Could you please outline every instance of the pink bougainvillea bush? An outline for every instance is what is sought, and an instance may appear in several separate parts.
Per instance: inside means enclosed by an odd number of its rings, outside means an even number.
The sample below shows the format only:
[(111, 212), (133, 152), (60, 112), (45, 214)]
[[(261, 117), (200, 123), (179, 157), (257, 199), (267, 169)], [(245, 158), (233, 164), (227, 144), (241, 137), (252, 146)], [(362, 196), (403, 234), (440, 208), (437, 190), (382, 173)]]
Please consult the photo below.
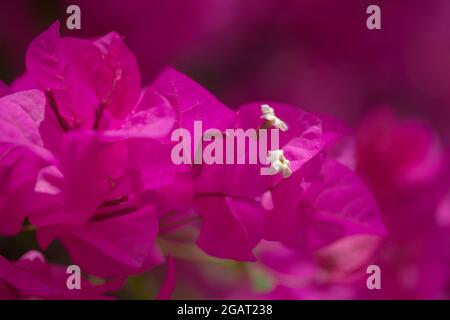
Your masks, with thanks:
[[(430, 131), (415, 124), (401, 124), (391, 117), (382, 131), (378, 122), (391, 115), (375, 115), (353, 134), (335, 119), (306, 112), (296, 106), (270, 101), (261, 101), (231, 108), (187, 76), (167, 66), (152, 83), (143, 88), (138, 63), (120, 35), (114, 32), (93, 40), (59, 37), (59, 24), (55, 23), (31, 42), (26, 55), (26, 72), (9, 86), (0, 85), (0, 234), (2, 241), (13, 241), (30, 234), (34, 241), (16, 257), (8, 253), (0, 256), (0, 298), (85, 299), (119, 298), (136, 289), (136, 281), (154, 289), (145, 298), (195, 297), (183, 292), (187, 288), (201, 298), (352, 298), (365, 297), (359, 281), (365, 276), (359, 272), (378, 259), (383, 269), (398, 271), (394, 265), (412, 260), (436, 271), (432, 276), (440, 284), (446, 284), (448, 256), (437, 254), (437, 242), (449, 241), (443, 231), (448, 224), (448, 190), (445, 153)], [(172, 155), (176, 142), (172, 139), (174, 130), (182, 129), (195, 136), (195, 122), (202, 122), (203, 130), (214, 129), (226, 135), (228, 129), (279, 129), (279, 146), (268, 155), (277, 174), (260, 175), (261, 163), (174, 163)], [(78, 265), (83, 275), (80, 289), (67, 287), (67, 265)], [(443, 294), (445, 289), (426, 281), (422, 292)], [(412, 237), (431, 250), (412, 246), (407, 237)], [(372, 169), (383, 161), (384, 176)], [(407, 251), (408, 255), (389, 256), (392, 250)], [(428, 212), (441, 212), (439, 225)], [(418, 143), (413, 145), (405, 144), (411, 134)], [(402, 287), (392, 282), (392, 296)], [(257, 287), (266, 284), (262, 293)], [(249, 156), (245, 152), (234, 157)]]

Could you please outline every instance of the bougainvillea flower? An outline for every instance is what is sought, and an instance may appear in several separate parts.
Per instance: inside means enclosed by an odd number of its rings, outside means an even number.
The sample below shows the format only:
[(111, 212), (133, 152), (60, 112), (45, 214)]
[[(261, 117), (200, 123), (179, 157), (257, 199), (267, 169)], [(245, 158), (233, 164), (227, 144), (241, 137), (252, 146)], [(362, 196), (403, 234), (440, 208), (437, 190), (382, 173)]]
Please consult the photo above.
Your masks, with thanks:
[(113, 276), (140, 272), (163, 261), (154, 244), (158, 230), (158, 221), (155, 209), (139, 200), (140, 193), (170, 184), (174, 178), (175, 168), (170, 158), (170, 145), (161, 140), (161, 126), (149, 127), (160, 114), (159, 102), (149, 98), (150, 92), (139, 104), (140, 78), (135, 58), (124, 45), (121, 37), (112, 33), (96, 41), (91, 41), (59, 37), (57, 22), (32, 42), (27, 53), (27, 72), (22, 83), (39, 88), (46, 93), (41, 95), (45, 108), (39, 111), (40, 121), (35, 127), (35, 134), (41, 138), (39, 143), (53, 152), (53, 157), (49, 163), (29, 179), (36, 180), (32, 194), (33, 204), (27, 211), (30, 221), (38, 230), (38, 240), (44, 248), (54, 239), (59, 239), (68, 250), (73, 260), (88, 271), (99, 276)]
[[(368, 191), (354, 173), (342, 166), (330, 160), (324, 160), (324, 152), (339, 136), (339, 125), (328, 118), (322, 119), (314, 115), (286, 105), (270, 103), (278, 117), (286, 122), (288, 129), (280, 134), (280, 147), (283, 151), (283, 155), (289, 160), (292, 176), (285, 179), (279, 178), (278, 182), (265, 192), (262, 200), (268, 211), (267, 218), (265, 222), (265, 238), (273, 240), (279, 240), (316, 247), (325, 245), (341, 237), (359, 233), (368, 233), (383, 234), (383, 229), (376, 203)], [(239, 123), (244, 129), (257, 126), (256, 115), (258, 111), (258, 105), (254, 104), (244, 106), (239, 109)]]
[[(274, 110), (278, 122), (284, 123), (284, 126), (278, 127), (275, 123), (267, 125), (261, 123), (261, 114), (264, 113), (260, 103), (253, 103), (244, 105), (239, 107), (236, 127), (241, 128), (245, 130), (251, 128), (257, 129), (269, 127), (266, 129), (276, 128), (281, 129), (279, 136), (279, 146), (283, 151), (285, 156), (290, 162), (290, 167), (294, 173), (321, 151), (332, 141), (331, 137), (333, 133), (336, 138), (340, 132), (333, 132), (326, 130), (324, 121), (319, 117), (311, 113), (305, 112), (299, 108), (280, 103), (271, 102), (267, 104)], [(281, 128), (287, 126), (285, 131)]]
[[(233, 128), (235, 119), (235, 112), (224, 105), (205, 89), (186, 76), (172, 69), (167, 69), (149, 86), (140, 104), (144, 106), (151, 104), (156, 105), (152, 118), (156, 120), (151, 123), (151, 127), (155, 126), (159, 129), (153, 132), (170, 133), (175, 129), (180, 128), (187, 130), (194, 137), (194, 121), (201, 121), (203, 130), (216, 129), (223, 132), (228, 128)], [(164, 199), (164, 211), (168, 212), (185, 206), (181, 204), (192, 204), (193, 197), (192, 190), (194, 186), (189, 176), (196, 175), (188, 172), (196, 169), (181, 165), (174, 184), (168, 186), (151, 195), (152, 200), (157, 196), (160, 204)], [(192, 152), (190, 156), (193, 158), (197, 148), (196, 141), (190, 143)], [(225, 257), (239, 257), (240, 253), (221, 255)], [(162, 193), (175, 192), (169, 199)], [(197, 208), (200, 215), (204, 212), (199, 204)], [(169, 218), (162, 218), (166, 222), (173, 220), (173, 215)], [(200, 235), (199, 244), (203, 244), (203, 237)], [(167, 140), (167, 135), (162, 139)]]
[(136, 106), (140, 93), (140, 75), (135, 57), (125, 46), (121, 37), (115, 33), (111, 33), (95, 41), (59, 37), (59, 23), (55, 23), (50, 28), (35, 39), (28, 48), (26, 61), (28, 75), (36, 84), (38, 88), (46, 92), (53, 100), (58, 109), (56, 111), (59, 121), (64, 124), (64, 130), (71, 128), (102, 128), (115, 119), (123, 119)]
[(17, 261), (11, 262), (0, 256), (0, 298), (3, 299), (104, 299), (111, 299), (111, 297), (105, 296), (105, 293), (115, 291), (119, 289), (122, 281), (118, 281), (94, 286), (85, 278), (81, 278), (81, 286), (82, 290), (69, 290), (67, 287), (67, 275), (65, 267), (58, 265), (49, 264), (41, 253), (36, 251), (30, 251), (25, 254)]
[(365, 234), (384, 235), (384, 229), (376, 202), (366, 187), (351, 170), (331, 159), (327, 159), (323, 162), (319, 175), (309, 182), (299, 174), (283, 181), (274, 188), (271, 192), (272, 209), (267, 227), (268, 238), (272, 240), (279, 240), (289, 244), (312, 248), (318, 248), (328, 244), (342, 237), (358, 234)]
[[(332, 297), (338, 297), (336, 290), (343, 290), (351, 293), (347, 298), (376, 299), (437, 299), (445, 297), (450, 277), (448, 267), (450, 261), (448, 252), (439, 249), (449, 244), (448, 225), (445, 221), (449, 211), (446, 201), (450, 181), (446, 156), (433, 132), (421, 123), (397, 119), (387, 108), (370, 115), (363, 123), (356, 137), (356, 167), (361, 176), (374, 191), (381, 209), (381, 215), (386, 227), (386, 236), (382, 238), (375, 238), (365, 235), (343, 238), (315, 252), (315, 263), (310, 262), (314, 277), (322, 277), (320, 288), (322, 293), (334, 292)], [(371, 264), (379, 265), (382, 273), (382, 290), (367, 290), (364, 268)], [(279, 296), (298, 298), (317, 285), (313, 284), (300, 290), (291, 288)], [(271, 259), (269, 267), (278, 271), (276, 259)], [(386, 171), (380, 172), (379, 163), (383, 163)], [(345, 155), (355, 154), (355, 149)], [(352, 148), (352, 143), (346, 146)], [(364, 270), (358, 270), (359, 265)]]
[[(261, 175), (261, 168), (266, 165), (249, 162), (251, 150), (238, 150), (235, 144), (234, 156), (236, 160), (231, 164), (203, 165), (196, 183), (196, 208), (204, 220), (197, 244), (210, 254), (224, 258), (230, 258), (247, 261), (255, 259), (252, 250), (264, 236), (264, 228), (266, 224), (266, 213), (261, 201), (263, 194), (284, 178), (280, 175)], [(236, 119), (232, 128), (244, 130), (251, 129), (269, 129), (274, 125), (278, 124), (288, 131), (280, 133), (279, 147), (286, 151), (286, 156), (292, 163), (289, 170), (296, 171), (324, 148), (326, 143), (322, 130), (320, 119), (299, 109), (279, 104), (271, 104), (274, 108), (268, 109), (260, 104), (255, 103), (240, 107), (236, 114)], [(271, 134), (269, 130), (266, 138), (270, 149)], [(210, 207), (220, 208), (218, 212), (211, 212)], [(239, 163), (239, 159), (247, 159), (246, 164)], [(290, 119), (287, 125), (282, 119)], [(267, 113), (267, 109), (271, 113), (269, 119)], [(292, 128), (290, 132), (287, 127)]]
[(125, 207), (108, 212), (99, 212), (88, 222), (82, 225), (56, 224), (39, 228), (37, 232), (37, 238), (41, 246), (45, 248), (56, 238), (64, 245), (74, 262), (78, 264), (88, 273), (99, 276), (108, 277), (132, 274), (144, 271), (162, 262), (162, 258), (158, 250), (155, 246), (155, 240), (158, 230), (158, 221), (154, 209), (150, 207), (144, 207), (138, 210), (131, 207)]
[[(93, 131), (76, 131), (65, 134), (62, 140), (63, 142), (58, 158), (58, 164), (40, 170), (39, 179), (36, 186), (37, 190), (45, 194), (51, 193), (56, 206), (52, 211), (47, 197), (42, 219), (38, 211), (32, 216), (33, 222), (39, 225), (60, 222), (79, 224), (87, 221), (96, 209), (106, 202), (115, 200), (124, 196), (136, 194), (148, 189), (160, 187), (172, 181), (174, 169), (170, 159), (170, 146), (161, 144), (151, 139), (133, 138), (128, 138), (117, 131), (100, 133)], [(45, 218), (49, 221), (41, 221)]]
[(52, 157), (43, 147), (43, 143), (38, 128), (43, 119), (45, 100), (44, 94), (36, 90), (31, 90), (5, 96), (0, 99), (0, 191), (0, 234), (12, 235), (18, 232), (26, 215), (25, 206), (29, 195), (33, 192), (35, 180), (40, 169), (47, 164)]
[(151, 95), (159, 96), (159, 99), (164, 99), (174, 112), (176, 122), (175, 127), (186, 129), (193, 134), (194, 130), (194, 121), (201, 121), (203, 130), (205, 131), (212, 128), (224, 131), (228, 128), (232, 128), (235, 120), (235, 113), (221, 102), (204, 88), (185, 75), (173, 69), (170, 68), (163, 71), (147, 90)]
[[(312, 248), (318, 248), (342, 237), (360, 233), (383, 234), (383, 228), (376, 203), (368, 191), (354, 173), (339, 164), (329, 161), (321, 169), (325, 148), (337, 139), (339, 133), (329, 130), (333, 128), (327, 119), (326, 123), (316, 116), (295, 108), (282, 104), (272, 103), (270, 119), (266, 116), (267, 108), (256, 103), (243, 106), (238, 110), (235, 128), (248, 129), (266, 128), (278, 124), (282, 125), (284, 132), (280, 132), (279, 147), (289, 164), (289, 175), (264, 176), (259, 173), (260, 165), (245, 164), (223, 165), (206, 165), (202, 167), (196, 186), (196, 207), (203, 219), (203, 223), (198, 243), (206, 252), (213, 255), (241, 260), (254, 260), (251, 251), (262, 238), (306, 245)], [(211, 212), (210, 207), (217, 207), (221, 211)], [(342, 195), (336, 189), (346, 190)], [(322, 202), (322, 193), (328, 197)], [(306, 182), (316, 177), (316, 182)]]
[[(114, 32), (95, 40), (59, 37), (59, 24), (55, 23), (32, 42), (27, 51), (25, 73), (8, 89), (16, 93), (0, 98), (0, 191), (0, 233), (10, 235), (35, 228), (37, 241), (43, 250), (57, 240), (67, 252), (70, 259), (84, 271), (95, 276), (119, 279), (144, 272), (168, 259), (168, 273), (158, 298), (171, 298), (176, 283), (174, 259), (195, 252), (194, 257), (221, 263), (237, 263), (219, 259), (253, 262), (259, 259), (276, 274), (311, 278), (310, 293), (289, 286), (280, 278), (272, 289), (276, 297), (318, 296), (322, 288), (317, 275), (327, 268), (328, 280), (333, 281), (373, 258), (373, 246), (348, 264), (336, 258), (360, 243), (353, 238), (362, 234), (364, 239), (385, 235), (375, 200), (353, 170), (333, 159), (329, 151), (341, 134), (340, 123), (330, 118), (310, 113), (289, 105), (273, 102), (249, 103), (235, 110), (226, 106), (200, 85), (174, 69), (168, 67), (145, 89), (141, 88), (139, 69), (135, 57), (125, 45), (122, 37)], [(0, 259), (0, 289), (7, 295), (14, 293), (21, 297), (64, 297), (66, 293), (41, 277), (39, 269), (49, 268), (41, 256), (31, 254), (16, 263)], [(299, 273), (283, 269), (293, 265), (265, 260), (258, 250), (263, 240), (276, 241), (283, 251), (295, 252), (294, 260), (304, 266)], [(197, 155), (211, 154), (214, 143), (225, 142), (232, 133), (250, 130), (244, 149), (222, 143), (224, 153), (218, 161), (197, 161)], [(178, 129), (195, 140), (188, 140), (190, 163), (174, 164), (174, 137)], [(88, 292), (98, 296), (111, 287), (107, 285)], [(250, 146), (253, 142), (258, 145), (256, 160)], [(29, 292), (23, 286), (24, 281), (33, 282)], [(243, 288), (252, 285), (250, 273)], [(424, 176), (414, 167), (412, 176)], [(264, 138), (267, 148), (260, 150)]]
[[(197, 244), (207, 253), (217, 257), (248, 261), (255, 261), (252, 250), (262, 238), (264, 211), (258, 202), (244, 199), (237, 199), (222, 195), (198, 195), (196, 201), (196, 208), (203, 219), (201, 231)], [(216, 208), (213, 212), (210, 208)]]
[[(66, 247), (73, 260), (90, 273), (102, 276), (108, 276), (135, 273), (161, 262), (161, 258), (154, 247), (154, 243), (158, 230), (157, 216), (153, 209), (140, 201), (138, 195), (145, 190), (159, 187), (170, 182), (174, 172), (167, 148), (152, 139), (126, 139), (115, 133), (108, 134), (85, 131), (76, 131), (65, 134), (57, 164), (41, 170), (36, 186), (36, 200), (30, 214), (30, 220), (38, 229), (38, 239), (44, 249), (55, 238), (60, 240)], [(157, 152), (161, 152), (160, 156), (154, 157)]]

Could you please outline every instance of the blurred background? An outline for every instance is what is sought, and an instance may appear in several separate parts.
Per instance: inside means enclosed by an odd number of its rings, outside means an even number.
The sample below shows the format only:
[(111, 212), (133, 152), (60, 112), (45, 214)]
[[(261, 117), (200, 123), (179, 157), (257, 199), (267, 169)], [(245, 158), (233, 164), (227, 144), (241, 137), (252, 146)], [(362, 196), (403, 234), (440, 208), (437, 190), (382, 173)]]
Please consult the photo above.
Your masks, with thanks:
[[(241, 104), (256, 100), (276, 100), (294, 105), (309, 111), (335, 116), (357, 132), (365, 132), (359, 136), (359, 172), (376, 196), (384, 212), (412, 212), (404, 208), (406, 202), (414, 207), (407, 199), (400, 205), (391, 199), (401, 193), (406, 199), (417, 191), (406, 190), (393, 177), (385, 177), (386, 153), (399, 152), (394, 158), (398, 166), (406, 164), (408, 169), (427, 171), (427, 182), (419, 186), (430, 191), (430, 185), (444, 191), (436, 191), (424, 201), (426, 214), (433, 217), (438, 210), (446, 223), (450, 206), (441, 195), (448, 190), (441, 180), (444, 175), (438, 170), (434, 173), (436, 154), (431, 161), (425, 147), (431, 142), (445, 156), (450, 140), (450, 1), (446, 0), (345, 0), (181, 0), (127, 1), (107, 0), (87, 1), (28, 0), (0, 1), (0, 79), (8, 85), (24, 71), (24, 60), (27, 44), (57, 19), (65, 26), (67, 5), (76, 4), (81, 7), (81, 30), (61, 30), (65, 36), (97, 37), (113, 30), (123, 35), (126, 43), (137, 56), (144, 84), (149, 84), (166, 65), (172, 65), (200, 83), (230, 107), (236, 108)], [(187, 297), (225, 297), (229, 292), (224, 288), (237, 280), (235, 271), (246, 266), (233, 265), (232, 272), (224, 273), (219, 265), (200, 272), (194, 265), (186, 265), (186, 280), (204, 282), (203, 293), (187, 291)], [(374, 3), (381, 8), (381, 30), (368, 30), (366, 26), (366, 8)], [(446, 275), (437, 280), (443, 287), (429, 295), (411, 297), (442, 297), (449, 290)], [(399, 132), (396, 123), (420, 123), (420, 129), (407, 131), (402, 125)], [(214, 274), (214, 281), (220, 281), (222, 290), (214, 286), (208, 292), (208, 274)], [(394, 230), (413, 232), (414, 228), (396, 228), (396, 223), (386, 214), (385, 219)], [(450, 269), (446, 259), (438, 268), (439, 272)], [(448, 243), (438, 240), (442, 250), (450, 252)], [(419, 145), (413, 151), (399, 148), (406, 145)], [(387, 129), (389, 133), (383, 143), (377, 140)], [(344, 297), (342, 286), (334, 297)], [(397, 291), (393, 297), (410, 297)], [(125, 297), (143, 297), (135, 292)], [(390, 114), (380, 116), (379, 109)], [(373, 146), (378, 147), (377, 152), (371, 153)], [(434, 264), (431, 272), (437, 272)]]
[[(24, 56), (28, 42), (58, 18), (64, 26), (67, 16), (66, 9), (69, 4), (77, 4), (81, 7), (82, 26), (80, 31), (65, 30), (65, 35), (95, 37), (114, 30), (124, 35), (126, 42), (138, 57), (144, 82), (148, 83), (166, 62), (172, 64), (205, 86), (232, 107), (251, 100), (270, 99), (291, 103), (308, 110), (330, 113), (352, 124), (356, 123), (367, 111), (381, 104), (389, 104), (399, 112), (426, 120), (448, 141), (450, 134), (448, 126), (450, 93), (448, 86), (450, 78), (450, 3), (445, 0), (407, 0), (383, 1), (349, 0), (344, 3), (331, 0), (246, 0), (213, 0), (95, 1), (20, 0), (16, 1), (2, 1), (0, 17), (0, 78), (8, 84), (24, 70)], [(382, 13), (382, 30), (366, 29), (366, 8), (371, 4), (380, 5)]]

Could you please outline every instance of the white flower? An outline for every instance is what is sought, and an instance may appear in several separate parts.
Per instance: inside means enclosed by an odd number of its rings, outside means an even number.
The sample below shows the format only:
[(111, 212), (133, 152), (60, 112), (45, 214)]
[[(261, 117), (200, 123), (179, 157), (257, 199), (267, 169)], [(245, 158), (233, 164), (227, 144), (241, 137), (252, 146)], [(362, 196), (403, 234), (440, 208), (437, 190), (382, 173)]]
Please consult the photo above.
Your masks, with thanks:
[(270, 168), (275, 171), (281, 173), (284, 178), (288, 178), (292, 173), (290, 166), (290, 162), (289, 160), (285, 158), (283, 150), (276, 150), (272, 151), (268, 151), (268, 159), (270, 162)]
[(272, 126), (283, 131), (287, 131), (288, 127), (286, 123), (277, 117), (275, 113), (273, 108), (266, 104), (262, 104), (261, 107), (262, 114), (261, 118), (266, 120), (270, 122)]

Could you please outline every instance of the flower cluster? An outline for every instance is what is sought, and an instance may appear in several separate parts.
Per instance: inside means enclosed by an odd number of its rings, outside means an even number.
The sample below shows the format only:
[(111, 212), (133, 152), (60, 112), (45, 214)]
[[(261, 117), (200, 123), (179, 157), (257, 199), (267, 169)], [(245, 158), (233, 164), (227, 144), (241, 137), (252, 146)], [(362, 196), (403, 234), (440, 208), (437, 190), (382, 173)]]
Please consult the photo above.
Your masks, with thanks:
[[(250, 103), (235, 109), (227, 107), (198, 84), (174, 69), (166, 68), (147, 88), (142, 88), (137, 61), (119, 34), (112, 33), (95, 40), (59, 37), (59, 24), (55, 23), (30, 43), (26, 57), (26, 73), (7, 88), (1, 89), (0, 112), (0, 236), (13, 237), (34, 229), (38, 245), (45, 251), (55, 240), (61, 244), (74, 264), (78, 264), (84, 273), (107, 280), (104, 285), (94, 286), (87, 281), (80, 292), (67, 290), (61, 266), (47, 263), (41, 252), (31, 251), (15, 262), (0, 256), (0, 298), (104, 298), (106, 293), (117, 291), (128, 276), (142, 273), (168, 261), (169, 273), (158, 297), (169, 298), (175, 287), (175, 269), (183, 269), (183, 261), (201, 256), (206, 265), (209, 259), (225, 259), (253, 263), (264, 260), (254, 249), (275, 243), (300, 255), (309, 255), (345, 237), (359, 235), (378, 237), (386, 234), (376, 201), (352, 168), (331, 153), (343, 132), (337, 121), (312, 114), (295, 107), (275, 102)], [(180, 127), (193, 133), (195, 121), (201, 121), (204, 129), (218, 129), (225, 133), (227, 129), (280, 128), (279, 150), (270, 150), (268, 157), (271, 167), (279, 174), (266, 176), (260, 174), (261, 164), (210, 164), (176, 165), (171, 160), (171, 132)], [(236, 153), (234, 157), (246, 157), (250, 155)]]

